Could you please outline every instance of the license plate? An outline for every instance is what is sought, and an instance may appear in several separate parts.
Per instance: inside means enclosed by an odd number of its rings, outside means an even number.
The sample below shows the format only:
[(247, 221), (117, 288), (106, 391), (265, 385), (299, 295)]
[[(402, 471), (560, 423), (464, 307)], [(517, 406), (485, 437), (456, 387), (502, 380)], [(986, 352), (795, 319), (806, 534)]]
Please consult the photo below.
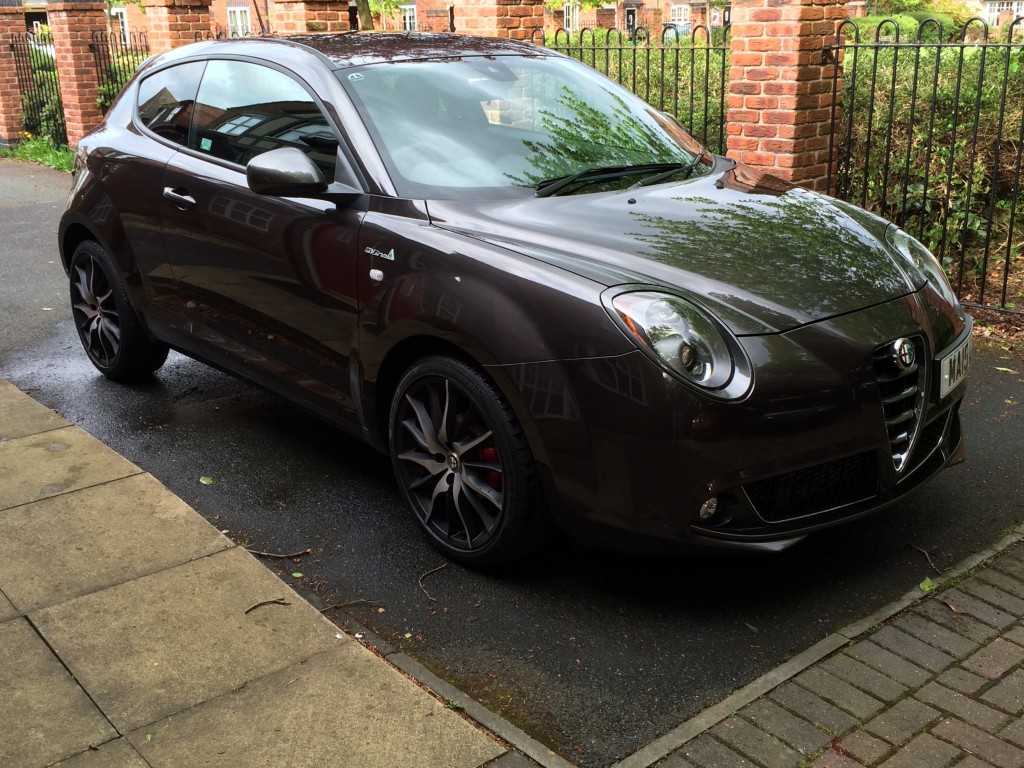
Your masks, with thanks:
[(972, 347), (970, 335), (966, 340), (954, 351), (939, 361), (940, 371), (940, 399), (944, 397), (964, 380), (967, 374), (970, 363)]

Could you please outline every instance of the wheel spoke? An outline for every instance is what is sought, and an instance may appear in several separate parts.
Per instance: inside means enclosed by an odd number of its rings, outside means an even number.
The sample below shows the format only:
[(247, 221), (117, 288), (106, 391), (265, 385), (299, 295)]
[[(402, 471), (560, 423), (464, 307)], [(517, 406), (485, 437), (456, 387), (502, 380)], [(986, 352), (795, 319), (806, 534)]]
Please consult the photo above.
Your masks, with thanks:
[[(459, 491), (456, 497), (456, 505), (459, 510), (459, 516), (463, 521), (463, 526), (466, 526), (466, 515), (462, 509), (464, 505), (470, 508), (467, 512), (471, 511), (479, 523), (480, 531), (476, 539), (486, 540), (497, 526), (501, 510), (501, 504), (495, 505), (498, 509), (494, 512), (490, 511), (481, 503), (479, 498), (473, 493), (476, 488), (469, 484), (469, 477), (461, 477), (455, 481)], [(469, 528), (466, 527), (467, 540), (469, 538)]]
[(463, 512), (461, 500), (468, 497), (463, 488), (462, 479), (461, 475), (455, 474), (451, 488), (452, 492), (451, 497), (451, 502), (454, 507), (465, 534), (466, 544), (467, 548), (473, 549), (473, 536), (468, 526), (465, 514)]
[(491, 486), (480, 478), (465, 471), (463, 474), (463, 479), (466, 485), (480, 496), (487, 500), (499, 513), (503, 509), (503, 494)]
[(78, 275), (78, 279), (75, 283), (75, 287), (79, 295), (86, 304), (95, 304), (95, 300), (88, 286), (89, 280), (88, 275), (82, 267), (75, 266), (76, 271)]
[(492, 434), (492, 430), (488, 430), (481, 435), (469, 438), (466, 442), (458, 442), (454, 444), (454, 448), (457, 455), (462, 456), (485, 441), (491, 438)]
[(424, 404), (420, 401), (407, 394), (406, 399), (413, 411), (419, 428), (418, 432), (408, 420), (403, 421), (403, 424), (416, 441), (427, 451), (435, 455), (442, 455), (448, 452), (436, 439), (437, 432)]
[(440, 421), (440, 430), (438, 433), (438, 440), (441, 444), (446, 446), (451, 444), (448, 435), (448, 428), (451, 400), (450, 384), (449, 380), (445, 379), (444, 384), (444, 398), (443, 409)]

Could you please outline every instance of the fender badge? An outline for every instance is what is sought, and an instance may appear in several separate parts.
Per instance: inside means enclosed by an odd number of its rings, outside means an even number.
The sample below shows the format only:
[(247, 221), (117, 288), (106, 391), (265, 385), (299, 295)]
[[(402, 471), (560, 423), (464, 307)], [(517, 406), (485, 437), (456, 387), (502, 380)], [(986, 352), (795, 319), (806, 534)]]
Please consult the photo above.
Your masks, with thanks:
[(386, 253), (372, 247), (365, 247), (364, 252), (372, 256), (391, 261), (395, 261), (395, 253), (393, 249)]

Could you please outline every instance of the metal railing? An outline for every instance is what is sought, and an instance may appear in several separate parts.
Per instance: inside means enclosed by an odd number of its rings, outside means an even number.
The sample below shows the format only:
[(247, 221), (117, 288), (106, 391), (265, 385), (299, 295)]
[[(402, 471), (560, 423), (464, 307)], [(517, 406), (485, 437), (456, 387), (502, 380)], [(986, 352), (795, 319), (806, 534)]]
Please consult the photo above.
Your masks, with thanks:
[(119, 32), (98, 31), (93, 33), (90, 48), (93, 56), (100, 93), (97, 104), (104, 112), (141, 64), (149, 55), (149, 43), (146, 31), (132, 32), (124, 39)]
[(65, 119), (52, 43), (32, 33), (12, 33), (9, 43), (14, 59), (21, 97), (21, 114), (23, 129), (28, 134), (47, 137), (56, 146), (67, 146)]
[(658, 109), (672, 114), (712, 151), (725, 154), (726, 95), (729, 60), (728, 28), (710, 28), (699, 24), (690, 35), (682, 35), (667, 27), (660, 36), (654, 36), (644, 26), (627, 33), (616, 29), (585, 29), (574, 33), (561, 28), (552, 35), (537, 29), (531, 41), (581, 61), (619, 83)]
[(880, 23), (872, 42), (861, 42), (859, 26), (851, 19), (840, 26), (835, 43), (824, 49), (823, 55), (842, 64), (832, 84), (838, 106), (833, 113), (833, 139), (830, 145), (830, 192), (893, 220), (932, 249), (944, 264), (958, 294), (966, 305), (1024, 314), (1024, 209), (1020, 200), (1024, 138), (1024, 17), (1002, 28), (994, 40), (985, 21), (975, 17), (950, 39), (936, 20), (924, 20), (912, 41), (901, 40), (899, 25), (890, 19)]

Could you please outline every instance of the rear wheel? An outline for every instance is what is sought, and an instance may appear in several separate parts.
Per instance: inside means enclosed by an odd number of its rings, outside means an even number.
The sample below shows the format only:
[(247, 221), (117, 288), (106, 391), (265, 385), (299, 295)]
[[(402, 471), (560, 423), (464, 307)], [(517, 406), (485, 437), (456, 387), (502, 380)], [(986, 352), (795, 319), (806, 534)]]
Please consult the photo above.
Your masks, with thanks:
[(392, 404), (390, 420), (390, 449), (394, 471), (404, 496), (431, 542), (452, 559), (472, 566), (497, 566), (542, 546), (549, 539), (537, 491), (532, 456), (522, 430), (510, 408), (495, 385), (466, 363), (449, 357), (431, 357), (415, 365), (402, 377)]
[(95, 241), (84, 241), (76, 249), (72, 257), (69, 273), (72, 314), (83, 346), (91, 362), (103, 375), (115, 380), (124, 381), (144, 378), (160, 367), (168, 356), (168, 346), (149, 340), (128, 297), (119, 270), (110, 255)]

